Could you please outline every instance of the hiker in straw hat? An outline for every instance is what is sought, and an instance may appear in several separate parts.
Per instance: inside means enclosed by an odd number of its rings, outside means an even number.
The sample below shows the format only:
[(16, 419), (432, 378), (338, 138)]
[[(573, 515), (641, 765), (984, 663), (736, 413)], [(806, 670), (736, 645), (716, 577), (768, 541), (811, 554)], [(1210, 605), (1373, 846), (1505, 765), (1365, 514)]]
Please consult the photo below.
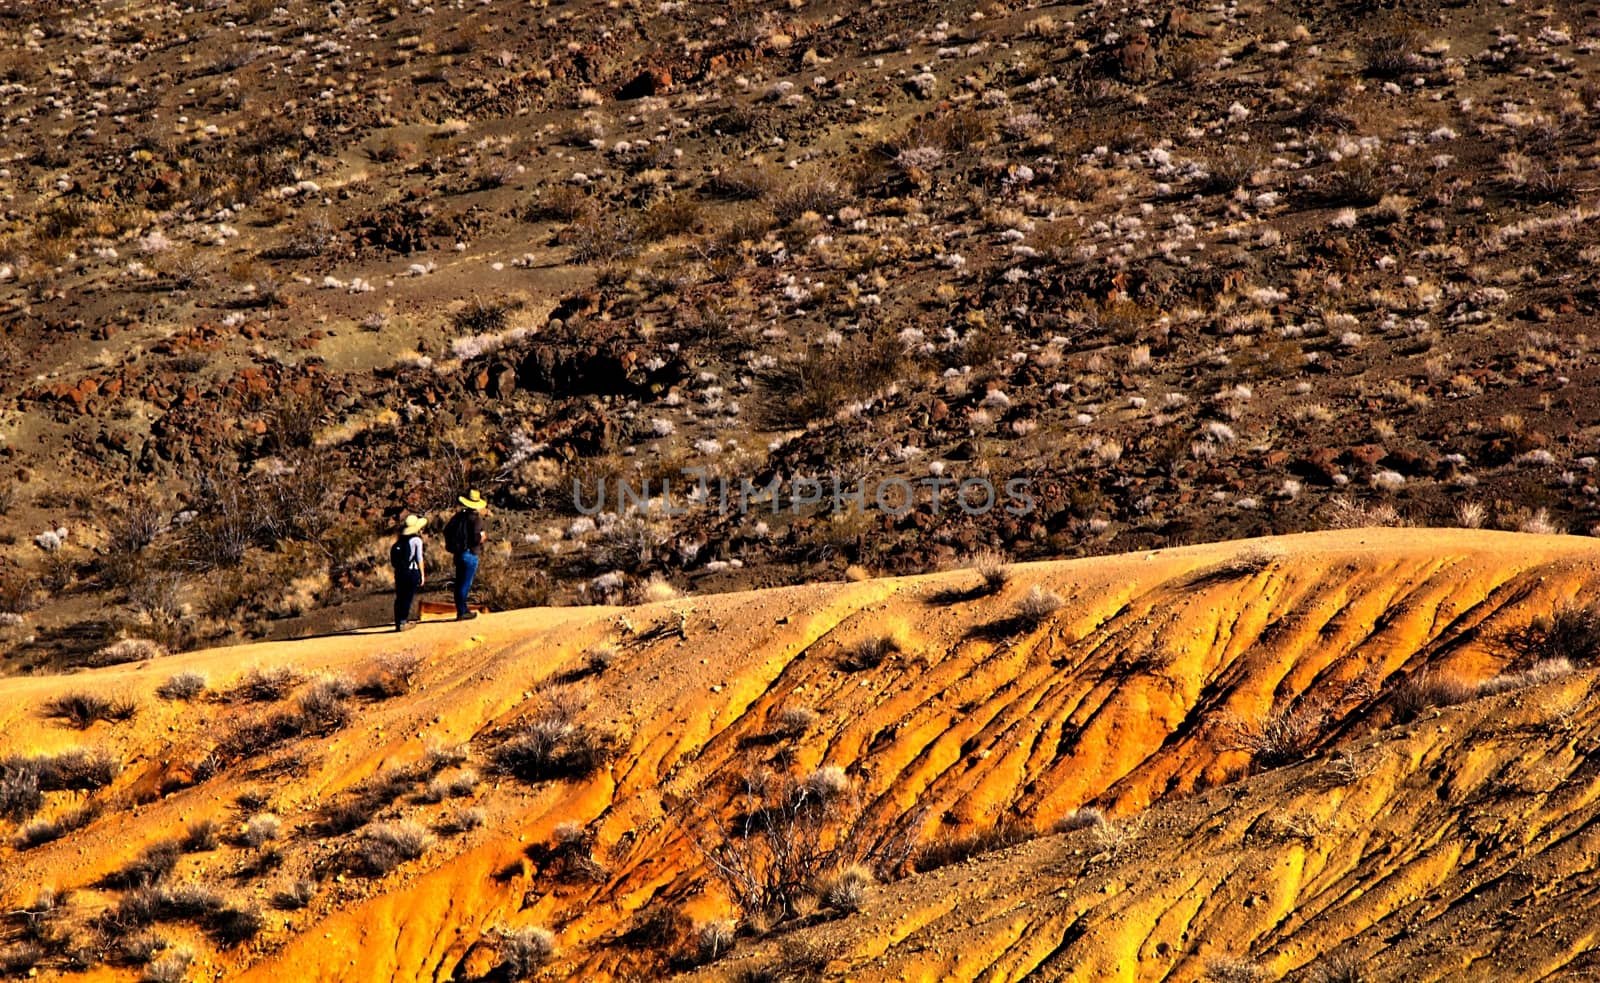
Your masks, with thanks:
[(410, 616), (418, 592), (425, 583), (425, 572), (423, 542), (420, 534), (427, 523), (426, 517), (409, 514), (402, 521), (395, 541), (391, 548), (391, 561), (395, 582), (394, 619), (396, 632), (406, 631), (411, 625)]
[(458, 620), (469, 620), (478, 616), (468, 608), (468, 595), (478, 570), (480, 552), (485, 539), (484, 511), (488, 503), (476, 488), (457, 499), (462, 507), (445, 527), (445, 546), (454, 559), (455, 586), (454, 597)]

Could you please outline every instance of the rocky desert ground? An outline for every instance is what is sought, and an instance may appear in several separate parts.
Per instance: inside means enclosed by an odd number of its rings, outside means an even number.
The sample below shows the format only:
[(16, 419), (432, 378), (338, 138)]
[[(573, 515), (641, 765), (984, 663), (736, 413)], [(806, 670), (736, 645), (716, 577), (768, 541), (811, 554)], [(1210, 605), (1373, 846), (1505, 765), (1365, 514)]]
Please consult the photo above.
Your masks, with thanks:
[[(1516, 1), (1147, 3), (273, 0), (0, 2), (0, 854), (0, 973), (81, 978), (512, 979), (1583, 979), (1593, 972), (1587, 760), (1600, 621), (1593, 576), (1599, 517), (1600, 4)], [(477, 599), (497, 614), (388, 637), (388, 538), (404, 513), (429, 516), (430, 605), (448, 598), (440, 525), (470, 487), (491, 501)]]

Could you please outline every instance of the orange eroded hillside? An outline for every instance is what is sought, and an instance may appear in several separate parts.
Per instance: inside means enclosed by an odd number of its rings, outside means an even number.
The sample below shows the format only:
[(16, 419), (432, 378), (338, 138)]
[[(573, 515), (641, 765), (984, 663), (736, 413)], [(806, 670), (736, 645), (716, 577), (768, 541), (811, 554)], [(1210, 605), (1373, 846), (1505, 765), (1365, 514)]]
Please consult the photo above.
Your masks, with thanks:
[(879, 888), (856, 914), (762, 943), (693, 977), (699, 980), (778, 978), (820, 967), (840, 978), (879, 980), (987, 979), (1297, 981), (1588, 980), (1600, 969), (1594, 949), (1600, 933), (1600, 885), (1593, 868), (1600, 851), (1600, 781), (1591, 756), (1600, 742), (1595, 673), (1583, 672), (1527, 689), (1443, 710), (1414, 725), (1361, 739), (1335, 754), (1105, 824), (1050, 836)]
[[(1405, 679), (1478, 681), (1527, 667), (1507, 634), (1596, 589), (1600, 557), (1591, 540), (1484, 532), (1370, 528), (1011, 568), (1002, 588), (985, 594), (974, 571), (686, 599), (647, 607), (528, 610), (394, 634), (355, 634), (190, 654), (77, 675), (0, 680), (0, 758), (103, 748), (123, 767), (99, 792), (47, 791), (32, 821), (65, 816), (93, 797), (100, 812), (49, 841), (4, 845), (0, 901), (20, 911), (46, 887), (63, 893), (52, 929), (86, 948), (110, 934), (152, 934), (197, 954), (190, 974), (245, 979), (505, 979), (505, 929), (544, 926), (557, 944), (545, 978), (652, 978), (685, 968), (693, 926), (735, 915), (705, 859), (750, 804), (740, 777), (768, 771), (823, 785), (839, 822), (819, 836), (913, 866), (910, 850), (1006, 827), (1043, 833), (1083, 806), (1103, 808), (1105, 821), (871, 888), (854, 916), (811, 903), (765, 918), (746, 917), (733, 954), (697, 971), (719, 976), (785, 961), (861, 979), (1020, 978), (1031, 970), (1083, 978), (1197, 978), (1216, 958), (1258, 959), (1272, 973), (1304, 969), (1329, 952), (1366, 958), (1383, 949), (1434, 978), (1461, 974), (1472, 957), (1574, 972), (1591, 933), (1579, 912), (1593, 846), (1584, 833), (1593, 797), (1583, 755), (1600, 723), (1586, 703), (1590, 673), (1566, 674), (1391, 727)], [(204, 818), (219, 823), (217, 843), (184, 849), (148, 879), (147, 894), (206, 884), (230, 910), (263, 913), (258, 931), (235, 933), (213, 916), (167, 908), (141, 922), (128, 863)], [(1292, 708), (1315, 708), (1319, 725), (1290, 762), (1272, 759), (1257, 724)], [(136, 716), (75, 727), (42, 711), (51, 700), (80, 693), (136, 702)], [(507, 744), (538, 731), (557, 747), (544, 781), (505, 773)], [(252, 668), (293, 667), (299, 679), (276, 700), (223, 699)], [(1512, 903), (1550, 921), (1549, 941), (1516, 949), (1492, 934)], [(373, 870), (366, 852), (376, 829), (424, 832), (415, 856)], [(185, 702), (155, 694), (179, 672), (204, 673), (208, 692)], [(403, 685), (373, 687), (409, 654), (421, 660)], [(483, 824), (461, 831), (445, 821), (469, 808)], [(1062, 600), (1025, 610), (1036, 586)], [(52, 949), (43, 972), (65, 971), (70, 959)], [(127, 979), (138, 970), (100, 966), (91, 975)], [(483, 777), (430, 795), (469, 768)], [(280, 903), (300, 883), (301, 904)]]

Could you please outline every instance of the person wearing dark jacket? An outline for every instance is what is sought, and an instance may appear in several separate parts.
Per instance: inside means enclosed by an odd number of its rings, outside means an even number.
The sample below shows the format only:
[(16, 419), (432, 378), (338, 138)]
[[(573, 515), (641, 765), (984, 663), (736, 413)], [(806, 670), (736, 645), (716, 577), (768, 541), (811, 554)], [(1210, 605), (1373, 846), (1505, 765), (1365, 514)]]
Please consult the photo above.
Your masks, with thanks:
[(454, 594), (458, 620), (469, 620), (478, 616), (468, 607), (468, 596), (478, 570), (479, 558), (486, 536), (483, 513), (488, 503), (477, 489), (457, 498), (462, 507), (446, 527), (446, 546), (454, 558), (455, 589)]
[(420, 533), (427, 523), (427, 518), (412, 514), (405, 517), (396, 540), (391, 549), (391, 564), (395, 577), (394, 621), (397, 633), (410, 628), (410, 616), (418, 592), (425, 583), (425, 572), (423, 542)]

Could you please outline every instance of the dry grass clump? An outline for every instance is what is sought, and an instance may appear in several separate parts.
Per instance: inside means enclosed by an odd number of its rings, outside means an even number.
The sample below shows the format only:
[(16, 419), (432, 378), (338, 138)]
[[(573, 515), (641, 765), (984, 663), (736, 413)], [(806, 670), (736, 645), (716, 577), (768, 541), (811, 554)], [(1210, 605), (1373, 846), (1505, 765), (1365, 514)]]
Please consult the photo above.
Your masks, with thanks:
[(47, 701), (41, 709), (42, 715), (48, 718), (63, 720), (81, 731), (88, 728), (98, 721), (125, 722), (133, 719), (138, 714), (138, 706), (135, 700), (127, 698), (114, 698), (86, 692), (80, 692), (63, 695)]
[(1397, 686), (1391, 703), (1393, 718), (1397, 723), (1408, 723), (1418, 719), (1427, 709), (1456, 705), (1473, 699), (1480, 695), (1479, 684), (1453, 676), (1437, 675), (1429, 669), (1411, 676)]
[(1052, 615), (1061, 609), (1064, 603), (1060, 597), (1051, 590), (1035, 584), (1018, 604), (1015, 615), (1016, 623), (1025, 630), (1032, 630), (1038, 628)]
[(92, 823), (104, 810), (97, 801), (91, 801), (79, 807), (68, 811), (52, 819), (30, 821), (20, 828), (14, 841), (18, 851), (31, 849), (55, 841)]
[(283, 824), (277, 816), (270, 814), (261, 814), (252, 817), (245, 824), (239, 834), (238, 840), (241, 845), (252, 848), (258, 848), (278, 839)]
[(1276, 706), (1259, 722), (1251, 723), (1232, 721), (1226, 726), (1231, 738), (1226, 745), (1228, 750), (1242, 750), (1248, 752), (1257, 768), (1274, 768), (1300, 761), (1309, 756), (1334, 722), (1326, 706), (1318, 699), (1303, 697)]
[(344, 727), (353, 716), (348, 700), (354, 688), (349, 681), (341, 677), (321, 679), (304, 694), (293, 709), (277, 711), (263, 718), (237, 725), (220, 739), (209, 757), (196, 771), (198, 781), (207, 779), (219, 768), (245, 758), (258, 756), (289, 742), (306, 737), (324, 737)]
[(1499, 675), (1478, 685), (1478, 694), (1488, 696), (1542, 684), (1566, 677), (1573, 672), (1575, 667), (1570, 660), (1560, 657), (1540, 660), (1524, 671)]
[(428, 804), (435, 804), (450, 798), (459, 798), (471, 795), (479, 782), (479, 774), (469, 769), (464, 769), (457, 772), (444, 774), (434, 777), (418, 797), (419, 801)]
[(177, 841), (160, 841), (148, 847), (124, 866), (102, 878), (102, 887), (125, 890), (155, 886), (165, 879), (175, 868), (181, 853), (181, 844)]
[(264, 930), (266, 921), (259, 909), (252, 907), (226, 907), (210, 916), (205, 923), (206, 934), (217, 944), (225, 948), (230, 948), (250, 942)]
[(421, 763), (388, 769), (356, 786), (350, 795), (320, 809), (311, 830), (317, 836), (336, 836), (360, 829), (376, 819), (383, 810), (413, 791), (423, 781), (443, 769), (460, 763), (463, 759), (454, 755), (428, 755)]
[(498, 970), (507, 980), (528, 980), (552, 957), (557, 949), (554, 934), (542, 927), (502, 928), (496, 930), (498, 952), (500, 959)]
[(824, 905), (844, 913), (853, 913), (860, 910), (866, 899), (868, 892), (878, 882), (870, 870), (860, 865), (851, 865), (829, 875), (818, 884), (817, 892)]
[(272, 908), (283, 911), (293, 911), (305, 909), (316, 896), (316, 884), (310, 880), (302, 879), (295, 882), (288, 887), (274, 893), (271, 900)]
[(220, 838), (219, 824), (214, 820), (206, 818), (191, 821), (187, 826), (185, 836), (181, 843), (181, 849), (186, 853), (208, 852), (217, 848)]
[(802, 735), (815, 724), (819, 716), (817, 712), (809, 707), (793, 706), (785, 708), (774, 717), (772, 732), (775, 736), (792, 737)]
[(558, 185), (543, 190), (527, 204), (523, 210), (522, 217), (529, 222), (553, 221), (573, 222), (590, 214), (595, 206), (593, 200), (583, 191), (570, 185)]
[(588, 653), (585, 657), (585, 669), (587, 675), (600, 675), (604, 673), (614, 665), (618, 657), (618, 653), (613, 647), (603, 646)]
[(165, 655), (166, 651), (160, 644), (150, 639), (138, 638), (124, 638), (100, 649), (94, 655), (92, 661), (95, 666), (119, 665), (134, 662), (145, 661)]
[(0, 759), (0, 817), (20, 823), (27, 820), (43, 806), (43, 793), (55, 791), (84, 791), (98, 789), (108, 785), (122, 769), (119, 762), (103, 753), (74, 750), (55, 755), (26, 758), (17, 756)]
[(1266, 968), (1255, 962), (1233, 957), (1223, 957), (1210, 960), (1206, 965), (1204, 978), (1212, 983), (1266, 983), (1274, 977)]
[(525, 855), (540, 865), (541, 873), (561, 883), (585, 882), (596, 883), (605, 881), (609, 872), (593, 855), (596, 839), (594, 831), (572, 822), (561, 823), (554, 829), (549, 843), (528, 848)]
[(1373, 39), (1367, 46), (1365, 53), (1365, 72), (1371, 77), (1383, 79), (1395, 79), (1406, 75), (1415, 74), (1423, 67), (1423, 61), (1418, 53), (1421, 43), (1415, 34), (1407, 32), (1384, 33)]
[(1361, 503), (1344, 496), (1333, 496), (1329, 501), (1326, 528), (1341, 529), (1403, 526), (1405, 522), (1395, 507), (1385, 503), (1371, 504)]
[(1007, 558), (1003, 551), (992, 549), (983, 549), (972, 554), (968, 561), (971, 568), (977, 572), (982, 579), (985, 592), (993, 595), (1003, 589), (1011, 576)]
[(706, 187), (709, 193), (723, 198), (735, 200), (753, 200), (766, 198), (774, 194), (778, 184), (773, 168), (754, 165), (740, 165), (716, 172), (708, 181)]
[(801, 359), (765, 371), (760, 378), (762, 423), (774, 429), (802, 427), (813, 421), (831, 417), (845, 407), (870, 397), (899, 378), (904, 348), (895, 338), (857, 338), (838, 346), (809, 346)]
[(379, 700), (397, 697), (412, 692), (419, 678), (423, 664), (423, 658), (413, 652), (381, 656), (375, 663), (358, 689), (359, 694), (369, 699)]
[(223, 694), (224, 702), (248, 702), (259, 703), (276, 702), (282, 700), (300, 684), (302, 677), (291, 667), (284, 666), (268, 669), (254, 667), (237, 683)]
[(502, 298), (487, 300), (480, 297), (475, 297), (452, 316), (451, 324), (458, 335), (499, 335), (508, 328), (511, 314), (522, 306), (520, 302)]
[(485, 824), (487, 817), (485, 810), (474, 807), (456, 809), (440, 818), (435, 825), (435, 831), (441, 835), (457, 835), (480, 828)]
[(186, 977), (194, 957), (192, 952), (185, 950), (179, 950), (151, 960), (147, 964), (141, 977), (142, 983), (181, 983)]
[(491, 753), (491, 760), (496, 770), (529, 783), (583, 779), (597, 772), (615, 757), (619, 749), (618, 735), (574, 721), (572, 707), (553, 703), (496, 746)]
[(840, 667), (846, 671), (855, 672), (874, 669), (878, 667), (891, 656), (903, 651), (898, 640), (892, 636), (884, 635), (861, 639), (845, 651), (839, 661)]
[(920, 851), (914, 861), (915, 870), (924, 872), (964, 861), (972, 857), (1017, 845), (1035, 838), (1036, 831), (1019, 824), (1011, 823), (1002, 823), (968, 835), (942, 839), (929, 844)]
[(1057, 821), (1054, 828), (1056, 832), (1061, 833), (1072, 832), (1085, 829), (1091, 829), (1105, 826), (1107, 821), (1102, 811), (1092, 807), (1084, 807), (1067, 814)]
[(433, 843), (433, 837), (419, 825), (408, 821), (377, 825), (364, 832), (351, 851), (348, 858), (351, 869), (362, 876), (383, 877), (403, 863), (420, 858)]
[(170, 677), (157, 688), (156, 692), (159, 697), (166, 700), (187, 702), (195, 700), (206, 692), (208, 681), (204, 674), (190, 671), (176, 673)]

